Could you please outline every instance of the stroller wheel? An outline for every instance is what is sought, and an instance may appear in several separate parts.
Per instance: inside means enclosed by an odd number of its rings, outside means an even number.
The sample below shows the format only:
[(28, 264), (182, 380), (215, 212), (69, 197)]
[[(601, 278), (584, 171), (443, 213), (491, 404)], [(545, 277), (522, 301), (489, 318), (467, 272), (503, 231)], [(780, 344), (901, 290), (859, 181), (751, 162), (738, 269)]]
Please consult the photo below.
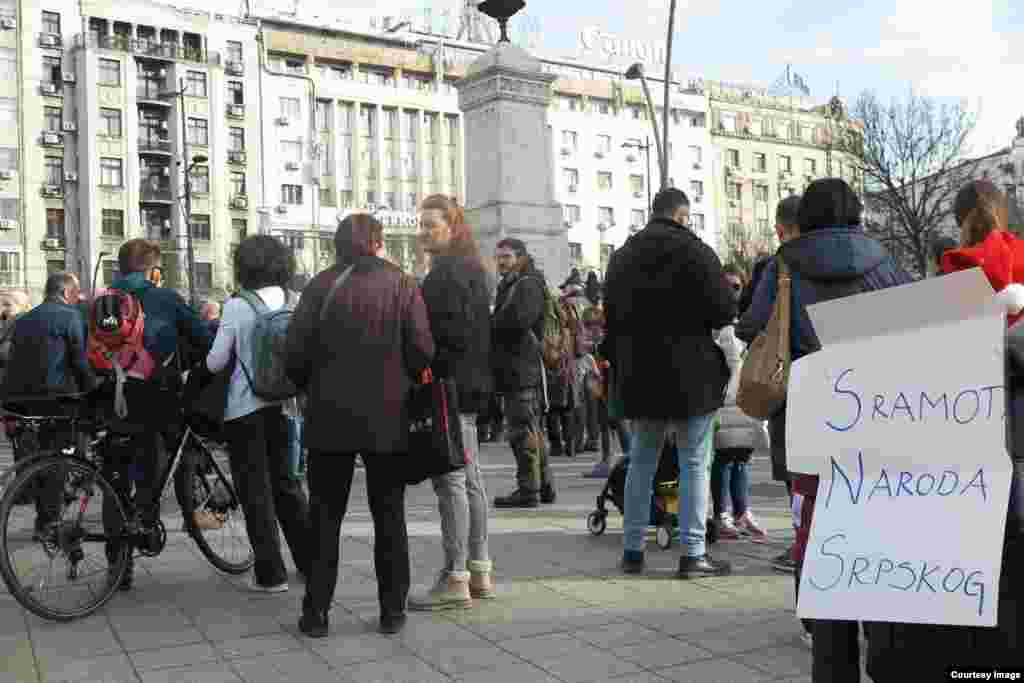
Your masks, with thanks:
[(592, 535), (597, 536), (602, 535), (606, 529), (606, 516), (597, 510), (588, 515), (587, 520), (588, 529)]
[(673, 539), (673, 529), (669, 524), (657, 527), (656, 536), (656, 542), (661, 549), (666, 550), (671, 547)]

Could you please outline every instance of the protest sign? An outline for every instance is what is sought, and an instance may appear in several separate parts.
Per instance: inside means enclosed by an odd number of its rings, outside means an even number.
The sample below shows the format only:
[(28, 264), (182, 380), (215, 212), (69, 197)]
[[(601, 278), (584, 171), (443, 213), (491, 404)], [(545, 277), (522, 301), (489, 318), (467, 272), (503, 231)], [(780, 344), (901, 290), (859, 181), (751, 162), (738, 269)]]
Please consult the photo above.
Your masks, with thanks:
[(790, 471), (819, 475), (820, 482), (800, 588), (799, 617), (813, 618), (995, 626), (1003, 538), (1011, 469), (1005, 442), (1004, 346), (1005, 314), (993, 301), (993, 291), (978, 269), (815, 305), (807, 309), (824, 348), (793, 363), (787, 400), (786, 456)]

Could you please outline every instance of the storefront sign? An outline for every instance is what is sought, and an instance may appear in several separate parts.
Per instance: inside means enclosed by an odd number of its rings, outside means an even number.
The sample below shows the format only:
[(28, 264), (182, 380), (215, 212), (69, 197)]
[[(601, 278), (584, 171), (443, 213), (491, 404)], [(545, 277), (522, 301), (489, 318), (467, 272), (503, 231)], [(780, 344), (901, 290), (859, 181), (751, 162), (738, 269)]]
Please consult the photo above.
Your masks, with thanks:
[(418, 214), (412, 212), (392, 210), (374, 205), (370, 205), (364, 208), (346, 209), (338, 215), (341, 220), (351, 214), (364, 213), (372, 214), (385, 227), (399, 227), (414, 228), (418, 227), (419, 221)]
[(665, 64), (666, 50), (664, 45), (656, 42), (642, 41), (620, 38), (606, 33), (595, 27), (586, 27), (579, 33), (579, 47), (581, 52), (595, 54), (600, 58), (608, 61), (617, 60), (627, 60), (638, 61), (650, 65)]

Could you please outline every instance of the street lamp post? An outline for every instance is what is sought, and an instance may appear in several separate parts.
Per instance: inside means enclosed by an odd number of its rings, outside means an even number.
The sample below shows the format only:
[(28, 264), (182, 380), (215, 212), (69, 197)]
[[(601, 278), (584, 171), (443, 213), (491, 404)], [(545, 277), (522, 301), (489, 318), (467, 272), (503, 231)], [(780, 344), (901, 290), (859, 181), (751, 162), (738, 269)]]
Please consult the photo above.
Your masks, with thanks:
[(648, 202), (648, 219), (652, 210), (651, 185), (650, 150), (651, 146), (649, 137), (645, 137), (645, 143), (641, 145), (638, 140), (631, 142), (623, 143), (621, 148), (631, 148), (636, 149), (645, 153), (646, 161), (646, 186)]
[(670, 105), (670, 95), (672, 52), (674, 29), (674, 23), (676, 7), (676, 0), (670, 0), (670, 4), (666, 45), (663, 112), (663, 147), (665, 154), (662, 160), (662, 190), (666, 187), (668, 172), (669, 130), (668, 122)]
[(638, 62), (629, 67), (624, 76), (628, 80), (640, 80), (647, 103), (655, 140), (660, 172), (660, 189), (665, 189), (667, 185), (667, 163), (658, 126), (656, 112), (645, 76), (642, 64)]

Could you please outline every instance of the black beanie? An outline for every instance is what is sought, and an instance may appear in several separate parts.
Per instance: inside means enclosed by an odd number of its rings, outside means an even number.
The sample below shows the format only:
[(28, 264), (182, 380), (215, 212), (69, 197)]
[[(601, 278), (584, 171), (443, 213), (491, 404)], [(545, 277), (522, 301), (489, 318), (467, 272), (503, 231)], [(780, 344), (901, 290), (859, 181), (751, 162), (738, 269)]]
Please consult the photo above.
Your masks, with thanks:
[(844, 180), (837, 178), (823, 178), (811, 183), (801, 197), (799, 212), (799, 222), (801, 233), (831, 227), (860, 226), (863, 206), (856, 194)]

